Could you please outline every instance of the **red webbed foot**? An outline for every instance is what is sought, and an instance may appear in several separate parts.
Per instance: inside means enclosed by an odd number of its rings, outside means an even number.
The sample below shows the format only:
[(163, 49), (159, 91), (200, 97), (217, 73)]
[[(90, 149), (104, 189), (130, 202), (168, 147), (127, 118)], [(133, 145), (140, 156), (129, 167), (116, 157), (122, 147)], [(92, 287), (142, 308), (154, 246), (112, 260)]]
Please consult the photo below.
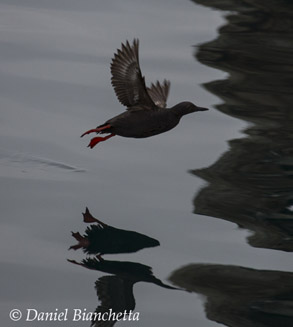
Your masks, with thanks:
[(102, 131), (111, 127), (111, 125), (109, 124), (98, 128), (92, 129), (89, 130), (82, 134), (81, 137), (83, 137), (85, 135), (96, 132), (97, 133), (101, 132)]
[(103, 141), (105, 141), (110, 138), (116, 135), (114, 134), (110, 134), (110, 135), (103, 137), (96, 137), (92, 138), (88, 146), (89, 147), (92, 149), (93, 148), (99, 143)]

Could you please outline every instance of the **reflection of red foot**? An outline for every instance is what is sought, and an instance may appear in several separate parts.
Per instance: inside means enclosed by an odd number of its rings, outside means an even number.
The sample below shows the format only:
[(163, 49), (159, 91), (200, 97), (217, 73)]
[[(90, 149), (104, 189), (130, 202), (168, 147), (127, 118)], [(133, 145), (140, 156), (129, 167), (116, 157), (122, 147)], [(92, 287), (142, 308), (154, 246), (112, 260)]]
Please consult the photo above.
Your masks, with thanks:
[(72, 236), (78, 241), (80, 242), (81, 241), (85, 238), (82, 236), (81, 235), (79, 232), (73, 233), (75, 232), (72, 232)]
[(96, 255), (96, 256), (100, 262), (105, 260), (101, 257), (100, 253), (99, 255)]
[(110, 135), (103, 137), (95, 137), (92, 139), (91, 140), (88, 146), (88, 147), (92, 148), (96, 146), (99, 143), (103, 141), (105, 141), (110, 138), (116, 135), (114, 134), (110, 134)]
[(80, 136), (83, 137), (83, 136), (94, 132), (98, 133), (101, 132), (101, 131), (111, 127), (112, 126), (108, 124), (108, 125), (93, 129), (87, 131)]
[(89, 210), (86, 206), (86, 210), (84, 214), (83, 212), (84, 222), (87, 223), (97, 223), (103, 226), (103, 227), (107, 227), (107, 224), (104, 223), (97, 219), (93, 217), (89, 211)]
[(78, 231), (77, 233), (72, 232), (72, 235), (78, 242), (79, 243), (75, 245), (70, 247), (69, 250), (72, 249), (76, 250), (83, 247), (84, 248), (88, 247), (89, 246), (89, 242), (88, 239), (82, 236), (81, 235)]

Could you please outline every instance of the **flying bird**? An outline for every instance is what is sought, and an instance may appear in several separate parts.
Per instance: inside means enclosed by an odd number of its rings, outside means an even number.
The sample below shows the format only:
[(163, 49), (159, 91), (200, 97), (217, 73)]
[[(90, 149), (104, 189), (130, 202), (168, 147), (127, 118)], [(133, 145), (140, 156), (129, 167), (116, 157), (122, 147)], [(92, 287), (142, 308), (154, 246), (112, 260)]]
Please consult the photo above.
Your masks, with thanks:
[(125, 44), (121, 44), (121, 48), (114, 55), (111, 65), (111, 73), (112, 75), (111, 82), (120, 103), (126, 107), (126, 111), (108, 120), (103, 124), (82, 134), (81, 137), (88, 134), (96, 132), (98, 134), (109, 134), (104, 137), (93, 137), (88, 145), (91, 149), (99, 143), (117, 135), (124, 137), (135, 138), (145, 138), (163, 133), (174, 128), (179, 122), (182, 116), (198, 111), (205, 111), (209, 109), (199, 107), (190, 102), (182, 102), (170, 108), (166, 108), (166, 103), (170, 87), (170, 81), (164, 80), (162, 84), (158, 81), (154, 84), (152, 83), (150, 87), (146, 87), (145, 79), (142, 75), (139, 62), (139, 40), (134, 38), (132, 46), (127, 40)]

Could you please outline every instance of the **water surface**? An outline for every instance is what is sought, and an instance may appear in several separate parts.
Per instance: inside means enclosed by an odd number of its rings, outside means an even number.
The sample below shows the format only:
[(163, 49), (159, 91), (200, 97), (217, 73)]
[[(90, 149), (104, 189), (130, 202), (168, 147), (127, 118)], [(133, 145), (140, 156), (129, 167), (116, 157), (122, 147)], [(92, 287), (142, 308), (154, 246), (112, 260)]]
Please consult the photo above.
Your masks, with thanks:
[[(79, 308), (94, 312), (101, 303), (102, 290), (123, 307), (119, 299), (133, 287), (134, 298), (125, 296), (128, 308), (133, 307), (140, 313), (139, 326), (176, 326), (180, 325), (213, 326), (218, 322), (231, 326), (286, 326), (292, 324), (290, 311), (292, 282), (290, 253), (292, 249), (292, 155), (291, 138), (292, 6), (271, 1), (265, 9), (256, 2), (240, 5), (231, 0), (214, 8), (203, 7), (200, 2), (156, 1), (67, 1), (2, 1), (1, 5), (1, 112), (0, 163), (2, 220), (1, 225), (1, 308), (2, 321), (7, 326), (16, 326), (8, 317), (9, 310), (33, 308), (43, 311)], [(115, 137), (91, 150), (86, 147), (87, 141), (78, 136), (122, 111), (111, 87), (109, 65), (114, 51), (126, 40), (139, 37), (141, 67), (148, 83), (166, 78), (171, 80), (169, 106), (187, 99), (212, 110), (185, 117), (177, 128), (165, 134), (142, 140)], [(81, 218), (86, 206), (100, 220), (118, 229), (137, 232), (157, 240), (161, 246), (149, 247), (133, 253), (104, 254), (104, 263), (96, 263), (92, 270), (70, 263), (67, 259), (78, 262), (88, 257), (81, 251), (67, 251), (75, 243), (70, 231), (83, 233), (86, 227)], [(60, 322), (18, 323), (25, 325), (59, 326)], [(221, 314), (224, 308), (231, 307), (231, 297), (235, 300), (233, 313)], [(225, 19), (222, 10), (234, 12)], [(72, 321), (66, 321), (62, 326), (72, 326)], [(79, 326), (89, 326), (90, 322), (84, 321)], [(170, 287), (182, 288), (188, 291), (176, 290)]]

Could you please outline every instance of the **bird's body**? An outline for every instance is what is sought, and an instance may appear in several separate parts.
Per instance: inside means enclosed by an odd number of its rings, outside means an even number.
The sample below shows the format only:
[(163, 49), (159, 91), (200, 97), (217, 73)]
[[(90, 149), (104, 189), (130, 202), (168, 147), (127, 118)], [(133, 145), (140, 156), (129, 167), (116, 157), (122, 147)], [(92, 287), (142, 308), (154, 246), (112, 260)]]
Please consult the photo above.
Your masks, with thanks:
[[(154, 112), (150, 112), (142, 110), (136, 111), (127, 111), (107, 121), (104, 125), (110, 125), (109, 129), (104, 130), (100, 133), (105, 133), (109, 132), (120, 136), (134, 138), (144, 138), (159, 134), (167, 131), (175, 127), (179, 122), (180, 118), (175, 116), (171, 111), (167, 111), (164, 109), (159, 109)], [(104, 126), (103, 124), (97, 128)]]
[(146, 87), (144, 78), (141, 73), (138, 54), (138, 40), (134, 40), (131, 47), (127, 40), (126, 45), (122, 44), (121, 49), (117, 51), (112, 61), (111, 68), (112, 77), (111, 81), (118, 99), (127, 109), (125, 112), (110, 119), (103, 124), (86, 132), (82, 136), (95, 132), (101, 134), (108, 133), (109, 135), (105, 137), (96, 137), (91, 140), (89, 147), (93, 148), (98, 143), (116, 135), (133, 138), (144, 138), (163, 133), (174, 128), (179, 122), (182, 116), (197, 111), (204, 111), (209, 109), (198, 107), (190, 102), (182, 102), (171, 108), (165, 108), (170, 86), (170, 82), (166, 80), (161, 84), (157, 81), (156, 85), (152, 83), (150, 88)]

